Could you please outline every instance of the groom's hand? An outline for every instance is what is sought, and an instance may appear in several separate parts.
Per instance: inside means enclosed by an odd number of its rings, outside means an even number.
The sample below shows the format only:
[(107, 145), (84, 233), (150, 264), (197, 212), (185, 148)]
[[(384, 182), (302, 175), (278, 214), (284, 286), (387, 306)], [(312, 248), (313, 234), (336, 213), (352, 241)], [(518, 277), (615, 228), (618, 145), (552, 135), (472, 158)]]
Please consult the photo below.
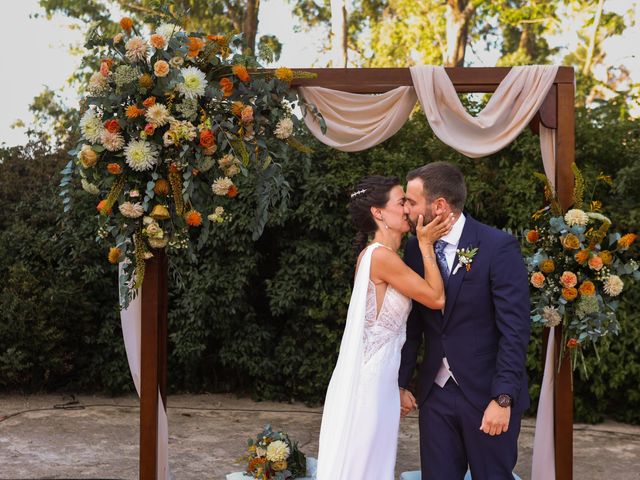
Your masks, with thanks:
[(412, 393), (408, 390), (401, 388), (400, 389), (401, 413), (401, 417), (404, 417), (417, 408), (417, 403)]
[(509, 424), (511, 409), (511, 407), (501, 407), (495, 400), (491, 400), (484, 413), (480, 429), (485, 433), (492, 436), (499, 435), (505, 432), (507, 432)]

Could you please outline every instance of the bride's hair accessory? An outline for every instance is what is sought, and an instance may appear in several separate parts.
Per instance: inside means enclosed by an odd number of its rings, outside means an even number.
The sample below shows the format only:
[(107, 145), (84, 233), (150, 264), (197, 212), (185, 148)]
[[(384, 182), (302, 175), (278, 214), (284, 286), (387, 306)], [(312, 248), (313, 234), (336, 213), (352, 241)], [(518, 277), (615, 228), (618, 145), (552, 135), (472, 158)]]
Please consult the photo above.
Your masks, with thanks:
[(360, 195), (364, 194), (367, 190), (368, 189), (361, 189), (351, 194), (350, 196), (352, 199)]

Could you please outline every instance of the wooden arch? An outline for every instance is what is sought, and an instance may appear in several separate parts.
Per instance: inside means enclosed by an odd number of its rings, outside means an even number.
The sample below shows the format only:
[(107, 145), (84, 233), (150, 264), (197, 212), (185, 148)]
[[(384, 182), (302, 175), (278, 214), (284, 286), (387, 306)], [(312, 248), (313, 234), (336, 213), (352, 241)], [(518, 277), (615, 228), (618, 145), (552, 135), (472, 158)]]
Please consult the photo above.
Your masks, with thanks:
[[(157, 479), (157, 430), (158, 388), (166, 407), (167, 365), (167, 260), (164, 249), (153, 252), (155, 256), (148, 260), (142, 290), (140, 426), (140, 480), (153, 480)], [(539, 121), (547, 127), (556, 129), (556, 189), (561, 204), (565, 210), (570, 206), (574, 182), (571, 166), (575, 159), (575, 79), (573, 67), (559, 67), (554, 83), (542, 105), (529, 126), (537, 135)], [(299, 70), (316, 74), (316, 78), (296, 79), (292, 82), (292, 87), (305, 86), (317, 86), (355, 93), (382, 93), (400, 86), (413, 86), (409, 68), (320, 68)], [(567, 349), (555, 379), (554, 421), (556, 480), (572, 480), (573, 468), (573, 395), (569, 354)], [(458, 93), (493, 93), (510, 70), (508, 67), (474, 68), (457, 67), (445, 69)], [(555, 360), (559, 354), (562, 335), (556, 331)], [(545, 328), (544, 346), (549, 332)], [(545, 346), (542, 357), (543, 361), (545, 357)]]

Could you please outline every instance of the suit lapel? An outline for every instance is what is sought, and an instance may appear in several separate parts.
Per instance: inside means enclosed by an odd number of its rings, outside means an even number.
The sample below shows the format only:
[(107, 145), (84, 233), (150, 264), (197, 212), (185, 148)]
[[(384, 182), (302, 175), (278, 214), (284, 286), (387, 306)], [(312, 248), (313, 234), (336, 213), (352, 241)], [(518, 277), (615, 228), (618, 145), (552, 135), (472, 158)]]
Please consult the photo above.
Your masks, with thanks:
[[(462, 284), (467, 271), (463, 264), (457, 271), (456, 268), (459, 262), (457, 253), (453, 263), (452, 272), (446, 284), (446, 300), (443, 318), (443, 329), (447, 323), (457, 299)], [(466, 214), (465, 224), (458, 244), (458, 248), (478, 247), (476, 222), (472, 217)], [(457, 273), (453, 274), (454, 271)]]

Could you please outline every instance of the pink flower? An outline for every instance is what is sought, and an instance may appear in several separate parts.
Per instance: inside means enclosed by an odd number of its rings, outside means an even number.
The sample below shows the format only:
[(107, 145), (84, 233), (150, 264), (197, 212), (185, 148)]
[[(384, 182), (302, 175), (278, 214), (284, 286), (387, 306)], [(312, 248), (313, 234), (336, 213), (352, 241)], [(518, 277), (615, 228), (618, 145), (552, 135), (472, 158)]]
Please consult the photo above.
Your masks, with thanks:
[(543, 287), (544, 285), (545, 280), (545, 276), (540, 272), (534, 272), (531, 277), (531, 283), (534, 287), (539, 289)]
[(593, 270), (598, 271), (603, 267), (603, 261), (601, 257), (596, 255), (590, 258), (588, 262), (589, 267)]
[(251, 106), (245, 106), (241, 112), (241, 116), (242, 122), (247, 123), (249, 123), (253, 121), (253, 110)]
[(577, 276), (572, 272), (566, 271), (561, 275), (560, 279), (560, 283), (566, 288), (571, 288), (576, 286), (577, 282)]

